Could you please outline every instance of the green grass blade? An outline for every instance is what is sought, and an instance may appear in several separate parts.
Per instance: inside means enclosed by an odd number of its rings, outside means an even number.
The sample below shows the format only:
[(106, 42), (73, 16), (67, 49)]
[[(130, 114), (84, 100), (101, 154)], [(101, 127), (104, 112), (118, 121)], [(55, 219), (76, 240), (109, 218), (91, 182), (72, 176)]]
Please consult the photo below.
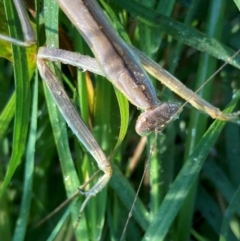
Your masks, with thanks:
[(233, 0), (238, 8), (240, 12), (240, 1), (238, 0)]
[[(59, 112), (49, 92), (45, 85), (45, 94), (49, 112), (49, 114), (53, 130), (55, 141), (59, 156), (63, 174), (63, 178), (66, 190), (68, 197), (70, 197), (77, 189), (79, 185), (79, 181), (73, 162), (70, 151), (68, 142), (68, 138), (65, 121)], [(58, 47), (58, 7), (56, 3), (51, 1), (45, 1), (45, 13), (46, 29), (47, 45), (53, 47)], [(75, 205), (71, 212), (73, 216), (73, 226), (77, 219), (79, 208), (79, 204)], [(76, 237), (80, 237), (81, 232), (86, 233), (84, 230), (87, 228), (82, 226), (84, 222), (81, 222), (81, 224), (76, 230)]]
[(119, 106), (120, 118), (120, 129), (118, 137), (117, 142), (115, 145), (113, 152), (120, 146), (127, 132), (129, 119), (129, 103), (125, 96), (119, 91), (115, 88), (114, 88), (118, 102)]
[[(20, 162), (25, 149), (25, 145), (27, 137), (28, 125), (29, 118), (30, 112), (30, 89), (28, 71), (27, 65), (26, 51), (24, 48), (20, 48), (15, 46), (12, 46), (13, 51), (14, 67), (15, 84), (16, 92), (16, 104), (15, 111), (14, 132), (13, 149), (11, 158), (5, 178), (1, 189), (0, 196), (1, 197), (5, 191), (16, 169)], [(13, 9), (12, 2), (8, 1), (5, 1), (5, 5), (7, 14), (9, 19), (15, 19), (14, 25), (11, 25), (10, 28), (11, 35), (17, 38), (19, 37), (19, 34), (16, 29), (20, 29), (18, 20), (13, 17), (17, 15), (11, 10)]]
[[(41, 226), (35, 227), (36, 223), (47, 215), (71, 194), (76, 191), (79, 183), (84, 183), (97, 168), (96, 163), (66, 125), (48, 91), (43, 89), (42, 81), (39, 82), (38, 121), (35, 149), (34, 145), (28, 146), (30, 151), (35, 157), (31, 198), (31, 207), (28, 219), (14, 230), (15, 221), (21, 217), (20, 210), (22, 198), (27, 189), (23, 186), (25, 181), (24, 165), (20, 165), (15, 171), (7, 190), (2, 197), (0, 203), (1, 216), (0, 225), (0, 234), (8, 241), (12, 240), (14, 235), (20, 239), (40, 241), (45, 240), (119, 240), (128, 216), (149, 152), (150, 143), (142, 142), (135, 132), (135, 124), (140, 112), (136, 107), (126, 102), (115, 94), (111, 84), (105, 84), (107, 80), (92, 73), (81, 70), (82, 82), (77, 76), (77, 70), (71, 66), (62, 65), (63, 86), (90, 129), (113, 164), (113, 175), (108, 186), (88, 203), (77, 231), (73, 230), (80, 204), (84, 198), (80, 196), (78, 201), (73, 203), (65, 210), (59, 212)], [(190, 113), (192, 107), (187, 105), (177, 120), (170, 124), (158, 137), (154, 158), (145, 178), (125, 234), (125, 240), (139, 241), (147, 235), (159, 240), (165, 236), (166, 240), (185, 240), (181, 232), (191, 235), (189, 239), (200, 240), (219, 240), (222, 232), (224, 238), (230, 241), (240, 239), (237, 229), (239, 225), (239, 210), (231, 210), (239, 184), (239, 155), (240, 137), (238, 125), (228, 123), (215, 144), (205, 142), (201, 149), (192, 147), (199, 142), (192, 137), (186, 142), (188, 133), (205, 132), (200, 117), (193, 131), (189, 128), (192, 117)], [(220, 25), (208, 22), (209, 1), (194, 0), (190, 2), (184, 1), (165, 0), (149, 1), (108, 1), (100, 0), (100, 5), (117, 31), (127, 43), (132, 43), (138, 50), (143, 45), (142, 52), (151, 53), (151, 58), (172, 73), (188, 87), (194, 89), (200, 71), (203, 80), (208, 68), (211, 69), (215, 58), (209, 58), (209, 62), (201, 56), (199, 49), (216, 56), (216, 52), (225, 59), (230, 56), (232, 49), (239, 49), (239, 31), (237, 1), (227, 1), (224, 14), (217, 10), (210, 13), (211, 17), (224, 17), (221, 29), (221, 40), (213, 40), (204, 33), (208, 27), (216, 32)], [(59, 38), (61, 48), (86, 55), (93, 56), (90, 49), (61, 10), (58, 18), (58, 12), (54, 0), (38, 1), (40, 11), (28, 10), (31, 21), (40, 23), (36, 30), (39, 46), (46, 46), (45, 21), (46, 17), (47, 46), (56, 46)], [(11, 121), (15, 113), (15, 89), (13, 73), (11, 44), (0, 41), (0, 69), (0, 104), (1, 108), (0, 123), (0, 178), (2, 182), (11, 158), (15, 123)], [(221, 109), (230, 102), (232, 95), (239, 87), (239, 70), (232, 66), (226, 66), (214, 79), (214, 90), (211, 95), (210, 102)], [(182, 222), (184, 229), (177, 225), (177, 215), (186, 198), (192, 184), (201, 170), (198, 180), (197, 198), (189, 204), (195, 207), (192, 212), (186, 204), (188, 214), (194, 214), (190, 228)], [(156, 92), (160, 101), (183, 101), (156, 81)], [(0, 1), (0, 34), (8, 34), (8, 26), (16, 25), (12, 20), (6, 21), (3, 1)], [(26, 68), (30, 77), (35, 66), (35, 50), (27, 50), (28, 64), (18, 68)], [(185, 151), (190, 147), (194, 155), (182, 169)], [(211, 140), (216, 134), (207, 133), (203, 140)], [(202, 157), (208, 153), (204, 166)], [(96, 177), (85, 190), (96, 182)], [(209, 118), (206, 129), (213, 121)], [(30, 131), (27, 142), (31, 144)], [(151, 9), (139, 3), (147, 5), (151, 3)], [(239, 56), (235, 63), (239, 68)], [(60, 68), (54, 65), (58, 74)], [(32, 121), (29, 117), (24, 124)], [(215, 125), (215, 130), (223, 127)], [(231, 215), (224, 216), (225, 211)], [(179, 215), (188, 216), (184, 212)], [(13, 1), (5, 1), (9, 4)], [(21, 113), (27, 114), (21, 109)]]
[(33, 173), (34, 171), (34, 157), (35, 151), (34, 153), (37, 134), (37, 114), (38, 108), (37, 110), (38, 104), (38, 76), (36, 75), (33, 92), (32, 111), (31, 118), (31, 122), (29, 135), (27, 148), (25, 168), (25, 174), (23, 191), (23, 195), (20, 212), (19, 215), (16, 225), (14, 233), (13, 240), (18, 241), (24, 240), (27, 228), (27, 225), (30, 211), (32, 194)]
[(15, 108), (15, 99), (16, 97), (15, 92), (11, 97), (10, 99), (4, 108), (0, 116), (0, 140), (2, 140), (6, 134), (7, 131), (11, 121), (14, 116)]
[[(65, 211), (55, 228), (52, 231), (52, 232), (48, 238), (47, 241), (51, 241), (56, 240), (56, 238), (60, 232), (63, 226), (70, 214), (71, 210), (75, 204), (75, 202), (71, 204)], [(62, 237), (61, 238), (62, 240)]]

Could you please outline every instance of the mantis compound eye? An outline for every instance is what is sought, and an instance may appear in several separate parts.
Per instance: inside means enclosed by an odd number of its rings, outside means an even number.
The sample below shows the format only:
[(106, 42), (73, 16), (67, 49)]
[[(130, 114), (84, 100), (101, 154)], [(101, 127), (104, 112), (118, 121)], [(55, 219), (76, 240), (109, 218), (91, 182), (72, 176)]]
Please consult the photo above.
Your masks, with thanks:
[(146, 111), (139, 116), (135, 127), (136, 132), (141, 136), (146, 136), (152, 133), (153, 132), (159, 132), (163, 130), (170, 121), (175, 119), (178, 118), (178, 114), (176, 114), (180, 108), (180, 103), (172, 103), (168, 102), (170, 103), (163, 103)]

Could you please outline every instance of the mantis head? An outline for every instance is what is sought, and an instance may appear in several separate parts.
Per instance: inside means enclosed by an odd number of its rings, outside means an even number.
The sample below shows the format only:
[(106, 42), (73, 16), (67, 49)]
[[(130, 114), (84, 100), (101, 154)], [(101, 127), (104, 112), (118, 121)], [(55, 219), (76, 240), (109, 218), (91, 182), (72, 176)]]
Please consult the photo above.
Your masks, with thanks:
[(170, 121), (177, 119), (180, 111), (180, 103), (175, 103), (165, 102), (167, 103), (162, 103), (157, 106), (155, 106), (152, 108), (148, 109), (139, 116), (135, 127), (136, 132), (141, 136), (146, 136), (152, 133), (153, 132), (159, 132), (163, 130), (167, 125)]

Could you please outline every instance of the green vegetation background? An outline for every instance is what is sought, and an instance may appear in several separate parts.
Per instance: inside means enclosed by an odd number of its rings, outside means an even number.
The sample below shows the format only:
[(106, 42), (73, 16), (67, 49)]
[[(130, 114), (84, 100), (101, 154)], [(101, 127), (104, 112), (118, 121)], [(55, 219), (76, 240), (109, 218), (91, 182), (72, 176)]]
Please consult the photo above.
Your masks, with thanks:
[[(71, 99), (107, 155), (111, 157), (114, 173), (109, 185), (88, 204), (78, 228), (74, 230), (79, 208), (85, 197), (81, 196), (70, 205), (40, 226), (36, 224), (75, 192), (78, 186), (86, 181), (97, 169), (96, 163), (76, 139), (66, 125), (38, 74), (36, 67), (36, 46), (26, 49), (13, 46), (13, 55), (11, 45), (0, 41), (0, 108), (0, 178), (1, 182), (0, 199), (0, 235), (7, 240), (119, 240), (122, 233), (155, 136), (150, 136), (146, 141), (137, 136), (134, 127), (139, 111), (132, 105), (129, 109), (125, 99), (118, 94), (118, 99), (111, 84), (103, 78), (62, 65), (62, 74), (63, 84)], [(158, 138), (145, 178), (125, 234), (125, 240), (172, 240), (176, 241), (193, 240), (240, 240), (239, 202), (240, 198), (240, 146), (239, 125), (214, 121), (204, 114), (187, 105), (177, 121), (170, 124)], [(194, 91), (227, 60), (229, 64), (198, 93), (206, 99), (223, 110), (235, 96), (227, 111), (232, 111), (238, 98), (240, 57), (228, 60), (239, 48), (239, 0), (184, 0), (178, 1), (170, 0), (148, 1), (118, 0), (100, 1), (101, 6), (120, 35), (160, 64)], [(38, 44), (58, 47), (59, 39), (61, 48), (92, 55), (88, 47), (62, 12), (58, 13), (57, 5), (54, 0), (37, 1), (36, 16), (30, 17), (38, 37)], [(0, 2), (0, 33), (9, 35), (8, 25), (12, 36), (22, 38), (21, 28), (11, 1)], [(160, 101), (184, 101), (153, 79)]]

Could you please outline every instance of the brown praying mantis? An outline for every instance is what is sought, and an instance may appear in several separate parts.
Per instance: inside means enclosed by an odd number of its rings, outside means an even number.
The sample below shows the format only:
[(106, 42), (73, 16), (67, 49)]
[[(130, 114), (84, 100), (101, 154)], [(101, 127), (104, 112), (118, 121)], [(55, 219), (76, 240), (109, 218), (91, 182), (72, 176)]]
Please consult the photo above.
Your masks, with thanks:
[[(71, 21), (81, 33), (93, 52), (96, 59), (88, 58), (79, 55), (45, 47), (41, 48), (38, 53), (38, 67), (40, 72), (56, 102), (65, 120), (76, 135), (83, 143), (96, 160), (100, 169), (105, 173), (92, 188), (86, 192), (86, 200), (82, 206), (81, 213), (89, 199), (103, 189), (111, 177), (112, 172), (110, 162), (98, 145), (91, 133), (81, 120), (71, 103), (64, 90), (44, 61), (49, 60), (58, 61), (64, 59), (63, 62), (72, 64), (95, 73), (105, 76), (135, 105), (139, 108), (145, 111), (139, 118), (136, 127), (136, 131), (142, 135), (161, 131), (175, 117), (181, 106), (177, 103), (159, 103), (155, 90), (140, 63), (155, 77), (162, 80), (164, 84), (198, 109), (208, 113), (211, 117), (222, 120), (237, 122), (239, 113), (227, 114), (222, 113), (221, 111), (202, 99), (196, 94), (187, 88), (171, 75), (140, 52), (134, 50), (119, 38), (112, 29), (101, 10), (95, 1), (90, 0), (86, 1), (56, 1)], [(27, 24), (26, 26), (27, 31), (31, 29)], [(19, 11), (20, 16), (26, 16)], [(19, 1), (15, 6), (19, 6)], [(26, 23), (25, 18), (22, 22)]]

